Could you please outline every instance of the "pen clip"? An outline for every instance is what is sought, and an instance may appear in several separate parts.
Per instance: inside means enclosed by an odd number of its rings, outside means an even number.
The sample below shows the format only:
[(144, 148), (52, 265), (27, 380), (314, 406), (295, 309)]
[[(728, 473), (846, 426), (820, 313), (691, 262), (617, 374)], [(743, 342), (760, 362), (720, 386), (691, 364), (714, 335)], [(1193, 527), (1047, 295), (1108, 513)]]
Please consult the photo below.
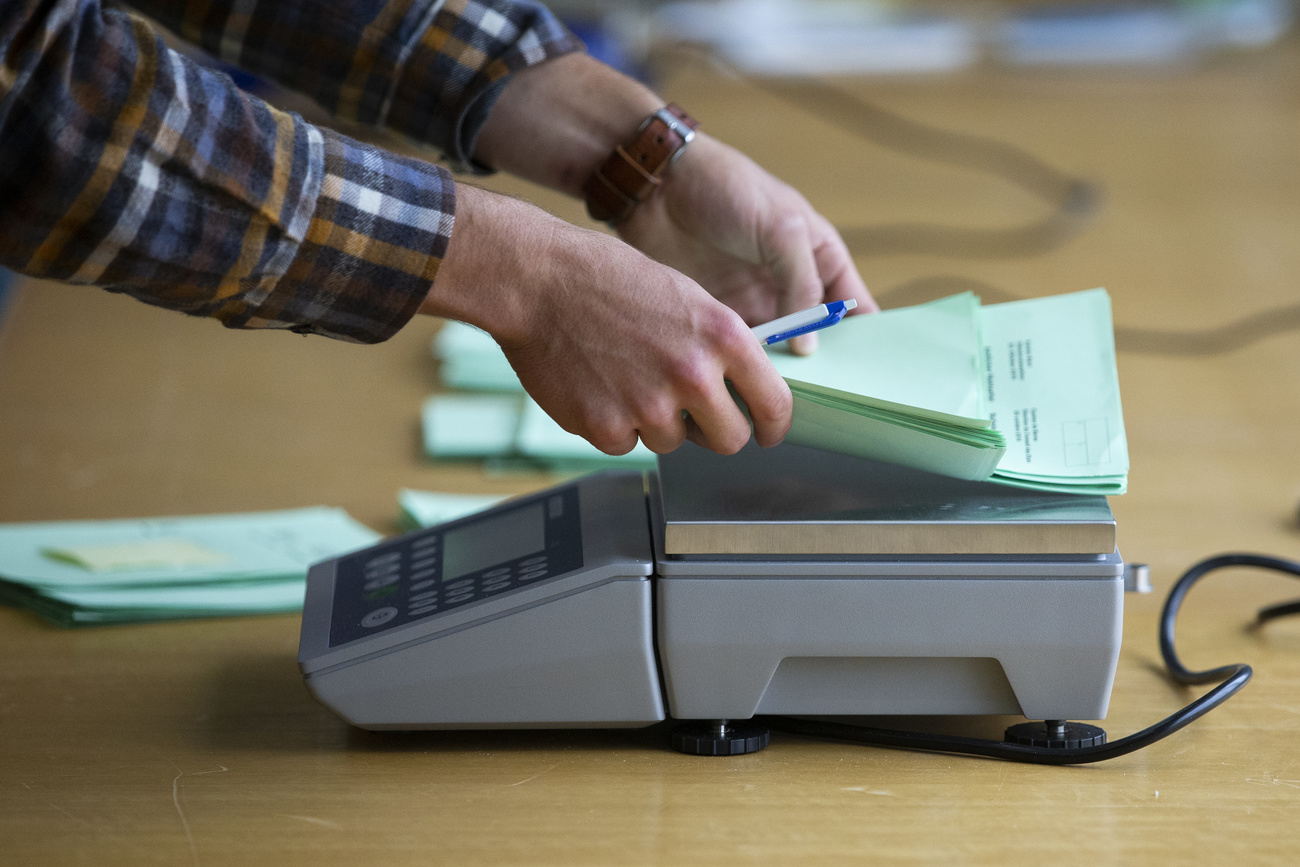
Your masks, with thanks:
[(798, 327), (769, 336), (763, 341), (765, 345), (773, 345), (803, 334), (823, 329), (831, 326), (842, 320), (849, 310), (856, 306), (856, 303), (848, 303), (841, 301), (831, 302), (826, 305), (828, 313), (824, 318)]

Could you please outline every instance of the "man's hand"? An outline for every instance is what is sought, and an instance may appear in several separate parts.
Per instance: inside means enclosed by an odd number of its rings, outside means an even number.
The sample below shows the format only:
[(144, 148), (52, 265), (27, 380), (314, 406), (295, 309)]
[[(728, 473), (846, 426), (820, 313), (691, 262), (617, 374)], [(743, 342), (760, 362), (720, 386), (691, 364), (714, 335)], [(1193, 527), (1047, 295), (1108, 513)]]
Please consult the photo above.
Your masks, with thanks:
[[(721, 453), (735, 452), (748, 438), (748, 423), (727, 392), (726, 379), (746, 404), (760, 445), (779, 443), (791, 423), (791, 393), (746, 327), (829, 300), (856, 300), (861, 311), (877, 310), (837, 232), (800, 195), (737, 151), (701, 133), (665, 175), (661, 187), (618, 228), (627, 245), (601, 232), (578, 229), (521, 203), (461, 186), (452, 241), (424, 310), (479, 325), (497, 338), (531, 395), (562, 426), (610, 453), (626, 453), (639, 437), (655, 452), (668, 452), (688, 437)], [(475, 154), (483, 163), (578, 197), (584, 182), (663, 100), (647, 88), (587, 56), (575, 53), (519, 71), (506, 84), (479, 136)], [(793, 341), (795, 352), (812, 352), (817, 338), (807, 334)]]
[[(754, 325), (828, 301), (853, 299), (863, 313), (879, 309), (862, 281), (840, 236), (826, 219), (816, 212), (797, 191), (767, 173), (743, 154), (700, 132), (678, 162), (668, 169), (658, 190), (617, 227), (619, 235), (642, 251), (686, 274)], [(816, 334), (807, 334), (790, 341), (794, 352), (805, 355), (816, 348)]]
[(721, 453), (734, 453), (749, 439), (750, 423), (732, 398), (723, 380), (730, 381), (748, 409), (756, 440), (767, 447), (782, 440), (791, 422), (791, 393), (740, 316), (708, 294), (696, 282), (603, 233), (574, 227), (528, 204), (465, 185), (459, 185), (455, 230), (439, 274), (422, 311), (467, 321), (489, 332), (499, 342), (528, 392), (564, 429), (582, 436), (610, 455), (626, 453), (641, 439), (653, 452), (668, 453), (688, 438)]

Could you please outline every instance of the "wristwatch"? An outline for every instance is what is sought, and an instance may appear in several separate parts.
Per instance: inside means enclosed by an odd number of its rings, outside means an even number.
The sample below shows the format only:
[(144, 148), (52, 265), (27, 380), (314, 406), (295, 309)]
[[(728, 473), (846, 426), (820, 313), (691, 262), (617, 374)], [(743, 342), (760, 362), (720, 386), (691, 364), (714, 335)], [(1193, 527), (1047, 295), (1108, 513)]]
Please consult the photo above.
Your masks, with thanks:
[(628, 218), (639, 203), (646, 200), (660, 184), (662, 175), (682, 154), (694, 137), (699, 123), (675, 104), (670, 104), (648, 115), (630, 141), (617, 147), (582, 187), (589, 214), (595, 219), (615, 225)]

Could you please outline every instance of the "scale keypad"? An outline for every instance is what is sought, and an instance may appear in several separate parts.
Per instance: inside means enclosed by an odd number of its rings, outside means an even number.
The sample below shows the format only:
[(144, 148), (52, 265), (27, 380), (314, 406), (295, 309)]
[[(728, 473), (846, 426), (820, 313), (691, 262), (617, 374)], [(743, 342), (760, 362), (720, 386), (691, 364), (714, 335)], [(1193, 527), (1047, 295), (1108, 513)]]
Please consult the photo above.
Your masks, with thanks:
[[(564, 575), (583, 567), (577, 485), (533, 499), (510, 503), (477, 515), (407, 535), (339, 559), (337, 567), (329, 646), (335, 646), (420, 619), (442, 614)], [(485, 527), (509, 527), (512, 512), (531, 511), (544, 526), (544, 546), (500, 562), (487, 563), (444, 580), (446, 537), (478, 520)], [(507, 553), (515, 542), (503, 537), (499, 547)]]

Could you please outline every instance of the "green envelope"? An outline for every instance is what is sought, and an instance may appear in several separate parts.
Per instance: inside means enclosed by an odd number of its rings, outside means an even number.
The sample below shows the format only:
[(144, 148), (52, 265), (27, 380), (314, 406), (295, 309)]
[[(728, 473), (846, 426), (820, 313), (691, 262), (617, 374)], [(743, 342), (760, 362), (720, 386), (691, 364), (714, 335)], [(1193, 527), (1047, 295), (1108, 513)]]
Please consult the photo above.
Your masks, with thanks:
[(449, 388), (479, 391), (523, 391), (522, 387), (513, 369), (492, 337), (485, 332), (461, 322), (448, 319), (433, 338), (432, 348), (434, 357), (439, 361), (440, 380)]
[(422, 428), (425, 453), (432, 457), (448, 459), (489, 457), (508, 455), (514, 452), (526, 396), (522, 394), (444, 394), (427, 398), (422, 411)]
[(336, 508), (316, 507), (283, 511), (123, 520), (48, 522), (0, 525), (0, 600), (30, 608), (63, 625), (121, 622), (298, 610), (301, 606), (306, 574), (312, 563), (371, 545), (382, 537)]
[(616, 456), (605, 454), (583, 439), (564, 430), (527, 395), (492, 393), (453, 393), (436, 395), (426, 400), (421, 413), (425, 454), (437, 459), (489, 458), (504, 463), (503, 468), (539, 468), (564, 473), (572, 473), (612, 466), (650, 467), (654, 465), (655, 455), (640, 443), (628, 454)]
[(292, 612), (302, 609), (305, 590), (305, 578), (296, 576), (276, 580), (248, 581), (231, 584), (214, 583), (175, 587), (122, 587), (99, 590), (38, 590), (0, 581), (0, 601), (29, 608), (60, 625), (68, 626), (136, 622), (257, 614)]
[(487, 509), (508, 498), (501, 495), (480, 495), (401, 489), (398, 496), (399, 508), (399, 521), (406, 530), (433, 526)]
[(994, 472), (992, 481), (1039, 490), (1121, 495), (1126, 489), (1129, 460), (1120, 396), (1109, 297), (1103, 288), (1080, 292), (981, 307), (981, 412), (1007, 436), (1008, 450)]

